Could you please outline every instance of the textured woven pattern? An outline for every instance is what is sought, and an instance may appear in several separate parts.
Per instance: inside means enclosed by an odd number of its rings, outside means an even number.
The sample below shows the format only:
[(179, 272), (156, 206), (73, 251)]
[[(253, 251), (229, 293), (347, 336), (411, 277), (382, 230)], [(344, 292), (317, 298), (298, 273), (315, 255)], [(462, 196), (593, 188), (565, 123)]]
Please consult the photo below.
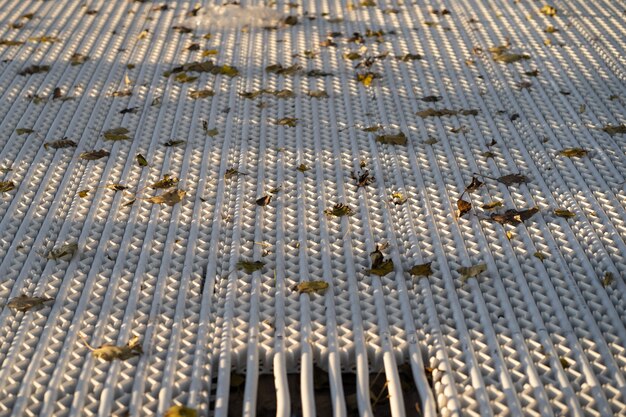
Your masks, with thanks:
[[(200, 416), (544, 416), (626, 416), (626, 157), (626, 2), (613, 0), (556, 0), (548, 4), (531, 0), (395, 1), (384, 0), (276, 2), (223, 7), (195, 1), (63, 0), (0, 0), (0, 416), (162, 416), (177, 403), (197, 410)], [(101, 358), (107, 343), (118, 358)]]

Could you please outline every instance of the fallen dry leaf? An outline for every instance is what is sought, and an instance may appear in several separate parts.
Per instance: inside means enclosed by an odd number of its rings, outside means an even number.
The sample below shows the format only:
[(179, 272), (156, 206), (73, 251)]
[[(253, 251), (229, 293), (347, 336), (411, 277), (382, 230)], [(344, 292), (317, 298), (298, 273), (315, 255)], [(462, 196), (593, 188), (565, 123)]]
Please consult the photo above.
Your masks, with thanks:
[(379, 246), (377, 244), (375, 251), (370, 254), (371, 261), (372, 267), (366, 271), (368, 274), (372, 274), (380, 276), (384, 276), (392, 272), (394, 269), (393, 261), (390, 259), (385, 259), (381, 251)]
[(16, 184), (12, 181), (0, 181), (0, 193), (8, 192), (11, 191), (16, 188), (15, 185)]
[(351, 216), (355, 214), (353, 210), (348, 206), (344, 204), (340, 203), (334, 205), (332, 209), (328, 209), (324, 210), (324, 213), (328, 216), (333, 216), (337, 217), (344, 216)]
[(105, 140), (116, 141), (129, 139), (128, 132), (130, 131), (126, 128), (122, 127), (118, 127), (118, 128), (109, 129), (103, 133)]
[(423, 276), (430, 276), (432, 273), (432, 267), (431, 269), (432, 262), (426, 262), (428, 263), (418, 264), (412, 267), (409, 271), (410, 275)]
[(326, 281), (309, 281), (303, 282), (297, 285), (297, 290), (300, 294), (304, 294), (317, 293), (323, 294), (329, 286), (329, 285)]
[(195, 409), (180, 405), (176, 405), (171, 407), (165, 412), (164, 417), (198, 417), (198, 411)]
[(48, 254), (46, 258), (51, 260), (66, 259), (71, 258), (75, 253), (78, 249), (77, 243), (73, 242), (63, 244), (56, 249), (52, 249)]
[(566, 148), (560, 151), (559, 150), (559, 155), (570, 158), (575, 158), (573, 157), (580, 158), (586, 156), (588, 153), (588, 151), (582, 148)]
[(398, 145), (407, 145), (407, 136), (402, 132), (395, 134), (384, 134), (376, 136), (375, 141), (385, 144)]
[(49, 298), (36, 296), (34, 297), (30, 297), (24, 294), (13, 298), (8, 301), (7, 306), (12, 309), (22, 312), (26, 312), (34, 308), (37, 308), (45, 303), (53, 300)]
[(458, 216), (458, 217), (462, 217), (471, 210), (472, 206), (470, 202), (467, 201), (460, 198), (460, 199), (457, 200)]
[(458, 270), (461, 276), (461, 279), (464, 280), (475, 277), (484, 272), (488, 269), (486, 264), (478, 264), (468, 267), (460, 267)]
[(90, 151), (81, 153), (79, 157), (82, 159), (89, 160), (97, 160), (110, 155), (110, 152), (109, 152), (105, 150), (93, 150), (95, 151)]
[(264, 267), (265, 263), (261, 261), (255, 261), (241, 260), (237, 262), (237, 269), (242, 270), (244, 270), (246, 273), (251, 274), (256, 271), (260, 270)]
[(182, 190), (175, 189), (164, 193), (160, 195), (154, 196), (146, 199), (146, 201), (150, 202), (154, 204), (164, 204), (168, 206), (173, 206), (178, 203), (182, 201), (186, 194), (186, 191)]

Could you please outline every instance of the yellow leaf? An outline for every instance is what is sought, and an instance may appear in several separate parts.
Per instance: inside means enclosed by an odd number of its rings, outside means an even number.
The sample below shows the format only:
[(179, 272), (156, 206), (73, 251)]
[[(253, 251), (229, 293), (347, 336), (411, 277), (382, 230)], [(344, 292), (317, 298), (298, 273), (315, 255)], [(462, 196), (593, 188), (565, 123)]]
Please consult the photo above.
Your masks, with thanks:
[(586, 156), (588, 153), (588, 151), (582, 148), (565, 148), (559, 152), (560, 155), (571, 158), (576, 157), (578, 158)]
[(176, 405), (169, 408), (164, 415), (164, 417), (197, 417), (198, 413), (196, 409), (194, 409), (180, 405)]
[(547, 5), (545, 5), (540, 9), (540, 13), (544, 14), (544, 15), (552, 17), (556, 15), (557, 14), (557, 10), (555, 7)]
[(366, 87), (368, 87), (371, 85), (374, 78), (374, 74), (370, 72), (363, 74), (357, 74), (357, 80), (361, 83)]
[(92, 350), (95, 357), (106, 361), (121, 360), (126, 360), (136, 356), (139, 356), (144, 352), (139, 342), (138, 336), (134, 336), (125, 346), (118, 346), (106, 344)]
[(213, 56), (211, 55), (216, 55), (218, 54), (218, 50), (216, 49), (212, 49), (208, 50), (205, 50), (201, 52), (202, 57)]

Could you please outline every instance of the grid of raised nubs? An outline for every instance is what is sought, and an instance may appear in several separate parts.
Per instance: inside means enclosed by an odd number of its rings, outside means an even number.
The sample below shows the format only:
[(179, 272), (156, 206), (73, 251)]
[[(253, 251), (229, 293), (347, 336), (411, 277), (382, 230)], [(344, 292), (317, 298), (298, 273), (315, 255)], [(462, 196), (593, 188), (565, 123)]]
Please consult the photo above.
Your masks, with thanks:
[[(391, 415), (401, 416), (414, 405), (403, 402), (403, 391), (416, 391), (423, 415), (618, 415), (626, 410), (626, 261), (625, 136), (601, 130), (626, 123), (626, 62), (623, 38), (625, 16), (616, 1), (554, 1), (556, 16), (541, 15), (537, 1), (484, 1), (444, 2), (435, 6), (420, 2), (277, 2), (272, 8), (299, 16), (298, 24), (277, 29), (194, 28), (190, 34), (181, 29), (198, 2), (64, 1), (3, 1), (0, 5), (0, 155), (1, 181), (12, 181), (17, 188), (0, 194), (0, 306), (22, 293), (54, 300), (24, 314), (4, 306), (0, 312), (0, 416), (161, 415), (173, 404), (184, 404), (206, 414), (225, 416), (235, 386), (239, 403), (230, 406), (262, 415), (259, 380), (272, 373), (279, 399), (276, 415), (321, 415), (323, 409), (315, 368), (326, 370), (332, 408), (337, 416), (355, 414), (345, 381), (355, 372), (359, 415), (379, 415), (375, 375), (384, 374)], [(489, 213), (457, 217), (457, 200), (463, 196), (475, 206), (500, 200), (505, 208), (540, 208), (532, 218), (514, 227), (485, 220)], [(162, 74), (178, 65), (209, 59), (238, 68), (238, 77), (203, 73), (187, 84)], [(148, 186), (167, 174), (178, 177), (186, 198), (173, 206), (150, 204)], [(129, 360), (108, 362), (96, 358), (85, 343), (125, 345), (136, 334), (145, 353)], [(344, 56), (364, 46), (379, 76), (369, 87), (355, 79), (355, 63)], [(382, 277), (368, 273), (371, 253), (383, 243), (395, 269)], [(492, 60), (488, 48), (503, 44), (532, 58), (508, 65)], [(415, 114), (430, 107), (478, 110), (476, 115), (422, 118)], [(407, 145), (380, 144), (366, 127), (406, 133)], [(75, 241), (79, 251), (70, 259), (47, 260), (50, 249)], [(297, 284), (322, 280), (330, 285), (323, 294), (299, 294)], [(128, 128), (130, 141), (106, 142), (102, 132), (121, 126)], [(490, 179), (513, 173), (525, 174), (530, 182), (510, 187)], [(355, 210), (351, 217), (328, 217), (324, 211), (341, 202)], [(303, 65), (298, 75), (266, 72), (269, 65)], [(93, 162), (78, 158), (81, 152), (105, 148), (111, 155)], [(486, 264), (480, 276), (463, 280), (459, 267)], [(237, 267), (240, 260), (263, 261), (263, 269), (249, 273)], [(558, 153), (567, 147), (589, 150), (584, 158), (567, 158)], [(409, 269), (432, 261), (429, 277), (411, 276)], [(470, 195), (462, 193), (476, 174), (487, 183)], [(380, 31), (384, 35), (367, 37), (363, 45), (345, 41), (350, 36)], [(361, 188), (353, 176), (366, 169), (375, 180)], [(48, 144), (63, 138), (77, 142), (76, 148), (54, 149)], [(32, 65), (49, 65), (51, 70), (31, 75), (18, 74)], [(191, 99), (191, 90), (212, 89), (213, 97)], [(554, 208), (568, 209), (575, 217), (568, 219), (554, 215)], [(71, 65), (75, 53), (90, 57), (83, 64)], [(311, 69), (332, 74), (314, 77), (303, 74)], [(273, 196), (266, 206), (255, 204), (258, 197)], [(426, 96), (442, 96), (437, 104), (420, 100)], [(136, 155), (144, 154), (149, 166), (137, 165)], [(129, 187), (121, 192), (105, 187), (113, 183)], [(291, 374), (302, 384), (295, 397)], [(399, 60), (407, 54), (420, 54), (421, 60)], [(332, 33), (337, 46), (321, 46)], [(280, 125), (283, 118), (295, 118), (295, 126)], [(252, 99), (242, 93), (267, 91)], [(327, 96), (311, 97), (310, 91), (325, 92)]]

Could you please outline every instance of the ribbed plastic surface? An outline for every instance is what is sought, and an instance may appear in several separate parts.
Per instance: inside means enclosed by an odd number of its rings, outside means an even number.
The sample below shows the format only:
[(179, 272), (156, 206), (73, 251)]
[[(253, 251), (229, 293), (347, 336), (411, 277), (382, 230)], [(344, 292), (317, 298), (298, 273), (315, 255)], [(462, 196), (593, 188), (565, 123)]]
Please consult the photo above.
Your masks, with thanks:
[[(0, 189), (0, 416), (162, 416), (174, 404), (196, 408), (200, 416), (262, 415), (293, 416), (603, 416), (626, 415), (626, 196), (626, 101), (625, 2), (612, 0), (532, 1), (306, 1), (214, 9), (207, 3), (181, 2), (3, 0), (0, 6)], [(107, 344), (125, 346), (135, 335), (144, 353), (124, 360), (103, 361), (92, 349)], [(169, 191), (150, 188), (167, 174), (181, 180), (175, 187), (186, 192), (181, 202), (149, 199)], [(21, 294), (48, 299), (26, 312), (15, 308)], [(299, 283), (326, 281), (326, 291), (301, 293)], [(336, 217), (326, 213), (339, 203), (349, 206), (354, 215)], [(100, 159), (83, 159), (80, 154), (96, 150), (111, 152)], [(411, 274), (412, 267), (430, 262), (430, 275)], [(174, 69), (185, 64), (212, 60), (214, 66)], [(377, 244), (388, 263), (372, 265)], [(457, 202), (461, 197), (472, 207), (459, 218)], [(279, 15), (276, 29), (254, 24)], [(453, 115), (419, 113), (429, 109), (452, 111)], [(50, 252), (72, 242), (64, 255)], [(474, 177), (484, 184), (465, 191)], [(211, 89), (200, 98), (191, 92)], [(538, 212), (510, 213), (536, 207)]]

